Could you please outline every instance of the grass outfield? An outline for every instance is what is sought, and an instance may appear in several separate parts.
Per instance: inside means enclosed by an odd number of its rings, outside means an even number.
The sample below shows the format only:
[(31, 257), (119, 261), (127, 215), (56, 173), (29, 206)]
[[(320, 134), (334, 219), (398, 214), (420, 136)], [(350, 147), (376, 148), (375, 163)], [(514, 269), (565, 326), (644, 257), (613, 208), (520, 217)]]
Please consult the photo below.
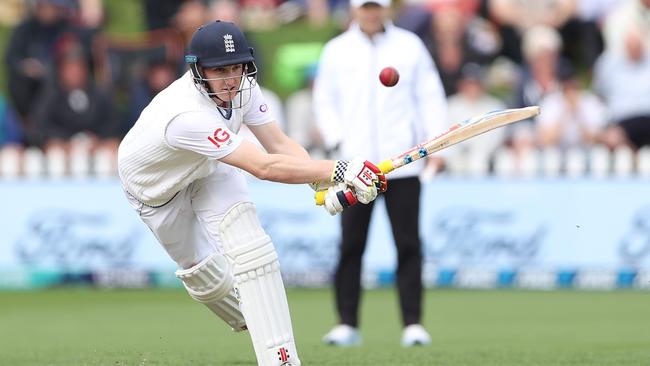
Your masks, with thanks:
[[(390, 290), (367, 291), (364, 296), (362, 325), (363, 347), (340, 350), (322, 345), (320, 339), (333, 323), (332, 299), (329, 290), (290, 290), (289, 296), (298, 344), (304, 365), (500, 365), (650, 365), (650, 292), (578, 292), (472, 291), (436, 290), (427, 292), (425, 324), (432, 331), (433, 345), (427, 348), (404, 349), (399, 346), (400, 329), (394, 292)], [(256, 365), (247, 334), (233, 334), (205, 308), (194, 302), (182, 290), (125, 291), (49, 290), (38, 292), (0, 292), (0, 365), (140, 365)]]

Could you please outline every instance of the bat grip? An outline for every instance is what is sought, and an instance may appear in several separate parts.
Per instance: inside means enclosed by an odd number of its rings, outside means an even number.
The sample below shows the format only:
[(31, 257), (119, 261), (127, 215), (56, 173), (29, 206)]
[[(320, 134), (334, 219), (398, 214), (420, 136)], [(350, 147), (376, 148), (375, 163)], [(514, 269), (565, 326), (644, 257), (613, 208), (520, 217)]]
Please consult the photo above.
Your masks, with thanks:
[(314, 197), (316, 205), (320, 206), (324, 205), (325, 199), (325, 197), (327, 190), (322, 190), (315, 192), (315, 193)]
[(392, 160), (388, 159), (390, 160), (385, 160), (378, 164), (377, 167), (385, 174), (389, 173), (395, 169), (393, 164)]

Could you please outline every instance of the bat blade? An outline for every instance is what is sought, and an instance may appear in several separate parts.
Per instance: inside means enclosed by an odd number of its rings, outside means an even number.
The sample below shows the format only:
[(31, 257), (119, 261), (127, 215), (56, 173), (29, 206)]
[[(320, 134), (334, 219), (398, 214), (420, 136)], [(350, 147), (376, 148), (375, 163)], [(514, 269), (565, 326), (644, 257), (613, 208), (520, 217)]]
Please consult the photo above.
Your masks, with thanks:
[(452, 126), (448, 130), (432, 139), (422, 143), (391, 159), (381, 162), (378, 166), (384, 173), (388, 173), (400, 167), (411, 163), (429, 155), (486, 132), (515, 122), (527, 119), (539, 114), (540, 110), (538, 106), (529, 107), (514, 109), (509, 109), (494, 111), (480, 116), (474, 117)]

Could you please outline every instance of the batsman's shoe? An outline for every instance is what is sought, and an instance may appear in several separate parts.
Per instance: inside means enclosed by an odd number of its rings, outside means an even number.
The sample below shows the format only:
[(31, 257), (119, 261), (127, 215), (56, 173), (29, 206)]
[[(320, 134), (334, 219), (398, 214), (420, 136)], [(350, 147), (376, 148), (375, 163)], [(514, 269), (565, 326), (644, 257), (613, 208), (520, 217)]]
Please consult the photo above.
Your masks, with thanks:
[(336, 326), (326, 334), (323, 338), (323, 342), (328, 345), (344, 347), (357, 346), (362, 343), (362, 339), (357, 328), (345, 324), (341, 324)]
[(422, 346), (429, 345), (431, 344), (431, 340), (430, 336), (423, 326), (419, 324), (413, 324), (404, 328), (401, 343), (403, 347)]

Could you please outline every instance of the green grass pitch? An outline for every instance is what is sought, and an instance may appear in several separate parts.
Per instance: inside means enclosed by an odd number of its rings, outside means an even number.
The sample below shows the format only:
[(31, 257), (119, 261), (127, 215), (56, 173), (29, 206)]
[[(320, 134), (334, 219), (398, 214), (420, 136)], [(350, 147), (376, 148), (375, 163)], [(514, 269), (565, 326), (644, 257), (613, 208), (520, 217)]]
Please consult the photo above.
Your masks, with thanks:
[[(339, 349), (322, 345), (319, 340), (334, 322), (331, 293), (327, 290), (294, 290), (288, 291), (296, 336), (304, 365), (482, 365), (650, 365), (650, 293), (633, 291), (598, 292), (564, 291), (549, 292), (430, 290), (426, 293), (425, 324), (432, 334), (433, 346), (423, 348), (405, 349), (399, 346), (400, 330), (394, 290), (374, 290), (365, 292), (362, 307), (362, 325), (363, 345), (357, 348)], [(113, 365), (256, 365), (247, 333), (233, 334), (204, 307), (190, 299), (182, 290), (108, 291), (75, 289), (32, 292), (0, 292), (0, 365)]]

